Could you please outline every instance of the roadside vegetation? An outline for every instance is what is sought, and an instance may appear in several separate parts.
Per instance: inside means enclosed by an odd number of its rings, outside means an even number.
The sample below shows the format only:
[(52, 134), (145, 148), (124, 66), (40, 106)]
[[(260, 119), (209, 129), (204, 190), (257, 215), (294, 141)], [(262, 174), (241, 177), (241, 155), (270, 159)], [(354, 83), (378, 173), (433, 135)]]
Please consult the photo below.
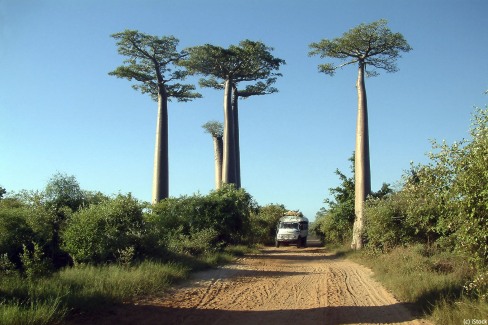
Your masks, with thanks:
[[(448, 144), (435, 142), (427, 164), (411, 165), (410, 170), (406, 171), (397, 189), (393, 191), (388, 185), (383, 185), (382, 189), (368, 198), (365, 208), (365, 230), (363, 234), (365, 247), (362, 251), (346, 253), (349, 257), (372, 268), (376, 275), (399, 300), (413, 303), (438, 324), (460, 324), (466, 319), (486, 319), (488, 312), (488, 107), (474, 112), (470, 132), (470, 139)], [(354, 218), (354, 177), (348, 177), (337, 170), (342, 185), (330, 190), (333, 198), (325, 201), (327, 206), (317, 213), (314, 230), (327, 245), (347, 245), (351, 237)]]
[(59, 173), (52, 177), (43, 191), (23, 191), (19, 193), (9, 193), (2, 188), (0, 203), (0, 324), (49, 324), (61, 322), (68, 317), (101, 310), (109, 305), (130, 301), (140, 296), (159, 295), (172, 284), (188, 277), (189, 273), (232, 261), (237, 256), (256, 251), (255, 247), (264, 241), (284, 207), (276, 205), (260, 207), (245, 190), (229, 185), (205, 195), (198, 194), (166, 199), (154, 205), (139, 201), (130, 194), (121, 194), (110, 197), (98, 192), (83, 191), (74, 177)]

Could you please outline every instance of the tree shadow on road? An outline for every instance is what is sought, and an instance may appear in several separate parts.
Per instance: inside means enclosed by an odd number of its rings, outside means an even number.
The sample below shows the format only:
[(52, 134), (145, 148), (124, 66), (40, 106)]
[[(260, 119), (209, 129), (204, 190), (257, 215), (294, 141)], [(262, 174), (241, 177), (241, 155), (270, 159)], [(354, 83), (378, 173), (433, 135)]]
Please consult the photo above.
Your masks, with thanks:
[(204, 325), (209, 324), (216, 325), (220, 324), (227, 325), (255, 325), (264, 324), (268, 325), (279, 324), (321, 325), (354, 324), (371, 324), (386, 323), (391, 324), (409, 322), (417, 319), (406, 311), (409, 306), (404, 303), (383, 306), (333, 306), (320, 308), (291, 310), (251, 311), (225, 310), (171, 308), (152, 305), (127, 305), (115, 307), (104, 315), (100, 315), (95, 318), (86, 317), (70, 324), (98, 324), (102, 325), (115, 324), (119, 325), (140, 324), (155, 325), (167, 324), (190, 325)]

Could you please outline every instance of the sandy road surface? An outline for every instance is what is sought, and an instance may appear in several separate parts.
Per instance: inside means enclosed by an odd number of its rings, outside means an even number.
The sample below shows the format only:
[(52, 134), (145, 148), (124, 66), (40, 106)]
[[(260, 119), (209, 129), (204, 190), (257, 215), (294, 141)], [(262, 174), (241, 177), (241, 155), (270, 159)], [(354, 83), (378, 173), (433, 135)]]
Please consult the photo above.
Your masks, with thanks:
[(239, 259), (237, 263), (216, 269), (195, 274), (190, 281), (168, 292), (163, 298), (151, 299), (115, 308), (109, 314), (93, 319), (85, 319), (80, 324), (172, 324), (184, 325), (221, 324), (227, 325), (242, 324), (278, 324), (282, 325), (293, 324), (302, 325), (317, 324), (428, 324), (427, 322), (416, 318), (407, 310), (406, 305), (398, 302), (380, 285), (372, 279), (370, 270), (350, 261), (338, 258), (318, 247), (299, 249), (290, 246), (281, 248), (266, 248), (262, 254), (249, 256)]

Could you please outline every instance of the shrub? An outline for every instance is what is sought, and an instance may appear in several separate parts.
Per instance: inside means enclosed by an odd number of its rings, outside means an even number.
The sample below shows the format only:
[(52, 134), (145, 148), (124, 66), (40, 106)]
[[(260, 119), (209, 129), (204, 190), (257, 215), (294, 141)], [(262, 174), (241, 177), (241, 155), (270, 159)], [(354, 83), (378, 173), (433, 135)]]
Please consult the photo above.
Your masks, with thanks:
[(216, 230), (208, 228), (193, 232), (190, 234), (184, 234), (179, 227), (177, 231), (166, 236), (167, 248), (172, 252), (191, 255), (198, 256), (212, 252), (217, 251), (220, 247), (219, 243), (217, 242), (218, 234)]
[(352, 235), (352, 221), (350, 216), (340, 213), (334, 213), (337, 211), (332, 211), (322, 211), (317, 214), (316, 219), (313, 225), (313, 232), (325, 243), (342, 245), (351, 239)]
[[(352, 228), (355, 216), (354, 207), (354, 197), (355, 185), (354, 176), (348, 177), (338, 169), (335, 172), (341, 181), (340, 186), (328, 189), (333, 198), (323, 200), (329, 207), (323, 208), (317, 213), (315, 222), (312, 229), (316, 235), (320, 237), (323, 242), (338, 244), (343, 244), (352, 237)], [(351, 163), (350, 168), (353, 175), (354, 173), (354, 155), (348, 159)]]
[(23, 251), (20, 257), (24, 273), (28, 280), (32, 281), (37, 278), (48, 275), (50, 271), (49, 262), (45, 259), (40, 247), (37, 243), (33, 243), (32, 250), (29, 250), (26, 245), (23, 245)]
[(145, 216), (145, 220), (147, 224), (147, 235), (144, 241), (144, 251), (150, 255), (164, 254), (168, 250), (179, 253), (184, 252), (188, 253), (201, 254), (210, 247), (218, 248), (222, 245), (244, 243), (248, 237), (250, 229), (249, 223), (251, 210), (255, 209), (255, 204), (250, 195), (242, 189), (236, 189), (231, 185), (225, 185), (220, 189), (212, 192), (206, 196), (197, 194), (190, 196), (183, 196), (179, 198), (171, 198), (165, 199), (155, 204)]
[(15, 272), (16, 267), (15, 266), (9, 259), (7, 254), (0, 254), (0, 275), (9, 275)]
[(486, 187), (488, 180), (488, 108), (477, 112), (474, 116), (471, 131), (472, 139), (450, 145), (433, 142), (433, 152), (429, 155), (430, 161), (427, 165), (414, 167), (405, 175), (403, 188), (386, 201), (376, 201), (368, 204), (366, 211), (366, 230), (371, 245), (378, 247), (390, 247), (410, 241), (419, 242), (441, 247), (447, 251), (455, 250), (465, 255), (475, 269), (481, 272), (488, 267), (488, 191)]
[(468, 252), (469, 260), (480, 270), (488, 268), (488, 163), (488, 107), (483, 110), (479, 109), (473, 119), (471, 130), (471, 135), (473, 139), (462, 151), (455, 163), (457, 173), (453, 188), (454, 192), (453, 198), (460, 198), (452, 201), (457, 211), (454, 217), (462, 220), (461, 224), (456, 233), (457, 250)]
[(219, 240), (227, 244), (238, 244), (242, 243), (246, 240), (250, 230), (250, 213), (257, 208), (256, 204), (250, 195), (243, 189), (236, 189), (233, 184), (226, 184), (218, 190), (212, 191), (208, 196), (209, 204), (208, 211), (205, 215), (205, 220), (206, 227), (210, 226), (218, 232), (219, 236)]
[(274, 204), (271, 204), (258, 208), (255, 212), (250, 215), (250, 227), (249, 242), (255, 244), (273, 244), (275, 239), (277, 223), (286, 211), (285, 207), (282, 205)]
[(405, 217), (400, 195), (394, 194), (384, 199), (374, 199), (367, 202), (365, 210), (365, 231), (368, 247), (374, 249), (378, 249), (384, 252), (388, 251), (398, 245), (407, 243), (409, 241), (408, 230), (405, 226)]
[(28, 208), (20, 206), (11, 206), (3, 199), (0, 203), (0, 255), (6, 255), (7, 258), (19, 267), (20, 265), (20, 261), (19, 256), (23, 250), (22, 245), (32, 242), (34, 238), (34, 232), (27, 222), (28, 216), (30, 212)]
[(65, 230), (62, 237), (64, 242), (63, 247), (71, 256), (76, 263), (103, 263), (116, 261), (120, 251), (126, 250), (130, 247), (139, 248), (143, 232), (143, 221), (141, 204), (130, 195), (119, 195), (112, 200), (104, 201), (97, 205), (92, 205), (77, 212), (69, 219)]

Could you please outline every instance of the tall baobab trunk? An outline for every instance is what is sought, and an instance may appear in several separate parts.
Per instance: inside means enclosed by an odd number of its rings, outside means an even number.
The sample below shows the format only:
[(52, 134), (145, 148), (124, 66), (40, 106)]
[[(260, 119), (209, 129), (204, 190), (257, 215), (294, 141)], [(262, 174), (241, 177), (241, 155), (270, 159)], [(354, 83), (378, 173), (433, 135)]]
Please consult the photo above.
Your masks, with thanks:
[(168, 118), (167, 99), (167, 95), (164, 89), (159, 91), (158, 98), (158, 107), (156, 131), (155, 151), (154, 162), (153, 184), (152, 195), (152, 204), (156, 203), (165, 198), (169, 198), (169, 179), (168, 144)]
[(224, 103), (224, 126), (223, 143), (224, 147), (223, 152), (223, 160), (222, 183), (231, 183), (236, 184), (235, 151), (234, 128), (234, 119), (232, 107), (232, 80), (225, 80)]
[(234, 119), (234, 136), (235, 164), (236, 172), (235, 177), (236, 183), (236, 188), (240, 188), (241, 186), (240, 158), (240, 144), (239, 129), (238, 106), (238, 94), (237, 87), (234, 85), (232, 89), (232, 107)]
[(358, 98), (358, 109), (356, 133), (355, 166), (355, 219), (353, 227), (353, 236), (351, 246), (354, 249), (361, 249), (363, 245), (364, 209), (364, 203), (371, 190), (370, 158), (369, 153), (369, 140), (368, 123), (367, 102), (364, 78), (365, 66), (363, 62), (359, 63), (357, 86)]
[(222, 170), (223, 148), (223, 141), (221, 136), (213, 136), (214, 149), (215, 169), (215, 187), (217, 190), (221, 188), (222, 182)]

